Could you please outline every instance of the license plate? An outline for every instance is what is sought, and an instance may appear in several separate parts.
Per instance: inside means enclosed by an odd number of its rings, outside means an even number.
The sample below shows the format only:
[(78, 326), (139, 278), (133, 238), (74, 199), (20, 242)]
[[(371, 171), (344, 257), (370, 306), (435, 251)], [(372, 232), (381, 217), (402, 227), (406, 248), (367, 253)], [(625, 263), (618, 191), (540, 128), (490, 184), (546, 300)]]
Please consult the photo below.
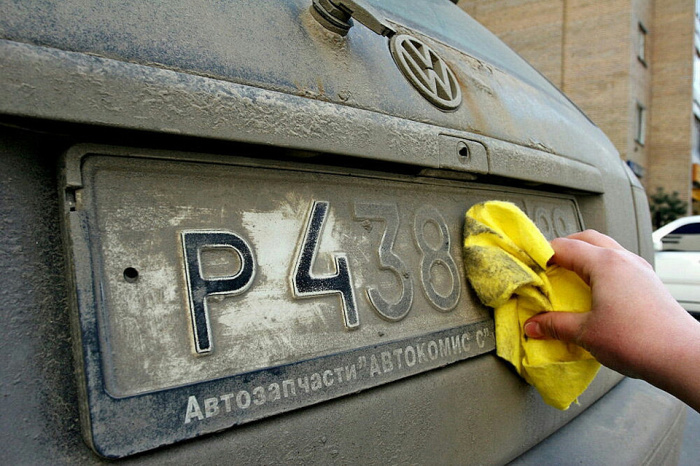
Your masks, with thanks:
[(104, 456), (119, 457), (364, 390), (494, 350), (493, 319), (469, 289), (463, 273), (461, 245), (464, 213), (472, 204), (493, 199), (510, 200), (524, 209), (550, 238), (582, 229), (574, 199), (409, 176), (388, 176), (370, 172), (315, 171), (292, 166), (204, 156), (156, 153), (138, 156), (121, 150), (88, 150), (67, 159), (68, 225), (75, 279), (85, 392), (82, 398), (84, 427), (95, 451)]

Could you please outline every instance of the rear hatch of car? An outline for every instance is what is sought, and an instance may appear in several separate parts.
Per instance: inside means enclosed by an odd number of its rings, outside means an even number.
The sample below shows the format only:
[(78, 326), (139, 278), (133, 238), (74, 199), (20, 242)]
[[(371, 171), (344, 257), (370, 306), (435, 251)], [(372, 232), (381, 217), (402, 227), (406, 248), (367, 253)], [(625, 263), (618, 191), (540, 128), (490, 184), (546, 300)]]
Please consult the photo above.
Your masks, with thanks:
[[(626, 247), (650, 258), (649, 222), (644, 192), (603, 133), (537, 72), (449, 1), (370, 1), (344, 36), (326, 29), (309, 10), (309, 2), (127, 3), (40, 2), (35, 5), (6, 4), (0, 24), (3, 73), (0, 89), (5, 139), (19, 153), (41, 154), (56, 171), (67, 267), (64, 292), (69, 303), (82, 431), (89, 445), (103, 457), (122, 457), (201, 437), (139, 458), (159, 462), (159, 453), (200, 460), (234, 457), (240, 462), (333, 461), (502, 463), (520, 455), (575, 418), (619, 382), (620, 376), (605, 369), (569, 411), (553, 410), (496, 355), (492, 313), (479, 303), (463, 276), (461, 241), (464, 212), (475, 203), (496, 199), (517, 203), (550, 239), (590, 227), (608, 233)], [(370, 17), (389, 29), (381, 36), (364, 25)], [(225, 431), (230, 444), (222, 444), (218, 431)], [(55, 362), (69, 372), (72, 361)]]

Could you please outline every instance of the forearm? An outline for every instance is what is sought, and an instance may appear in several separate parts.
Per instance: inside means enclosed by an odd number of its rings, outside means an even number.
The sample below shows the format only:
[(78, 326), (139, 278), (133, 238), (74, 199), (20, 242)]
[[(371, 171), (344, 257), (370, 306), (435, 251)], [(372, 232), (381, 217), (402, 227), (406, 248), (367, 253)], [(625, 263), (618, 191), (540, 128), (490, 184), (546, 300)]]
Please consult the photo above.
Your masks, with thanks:
[(639, 371), (639, 375), (645, 380), (659, 388), (672, 394), (700, 413), (700, 323), (691, 317), (684, 322), (682, 327), (670, 328), (661, 325), (657, 343), (660, 349), (654, 352), (645, 352), (649, 358), (643, 369)]

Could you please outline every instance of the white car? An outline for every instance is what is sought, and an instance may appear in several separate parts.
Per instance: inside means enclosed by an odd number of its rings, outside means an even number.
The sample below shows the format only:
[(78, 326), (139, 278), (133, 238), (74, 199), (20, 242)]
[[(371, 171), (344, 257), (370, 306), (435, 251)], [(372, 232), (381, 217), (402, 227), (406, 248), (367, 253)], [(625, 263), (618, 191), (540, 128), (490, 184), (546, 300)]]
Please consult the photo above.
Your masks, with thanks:
[(700, 317), (700, 216), (690, 216), (678, 219), (656, 230), (652, 235), (655, 249), (655, 270), (675, 298), (683, 307), (696, 317)]

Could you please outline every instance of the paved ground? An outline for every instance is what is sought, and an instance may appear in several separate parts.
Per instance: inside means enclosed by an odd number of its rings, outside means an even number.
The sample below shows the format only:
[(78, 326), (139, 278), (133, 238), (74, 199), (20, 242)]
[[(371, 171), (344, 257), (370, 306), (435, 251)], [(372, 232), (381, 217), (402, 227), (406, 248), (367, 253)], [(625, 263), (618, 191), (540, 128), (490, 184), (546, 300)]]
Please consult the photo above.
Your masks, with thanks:
[(695, 466), (700, 464), (700, 414), (688, 407), (687, 420), (687, 424), (685, 429), (679, 466)]

